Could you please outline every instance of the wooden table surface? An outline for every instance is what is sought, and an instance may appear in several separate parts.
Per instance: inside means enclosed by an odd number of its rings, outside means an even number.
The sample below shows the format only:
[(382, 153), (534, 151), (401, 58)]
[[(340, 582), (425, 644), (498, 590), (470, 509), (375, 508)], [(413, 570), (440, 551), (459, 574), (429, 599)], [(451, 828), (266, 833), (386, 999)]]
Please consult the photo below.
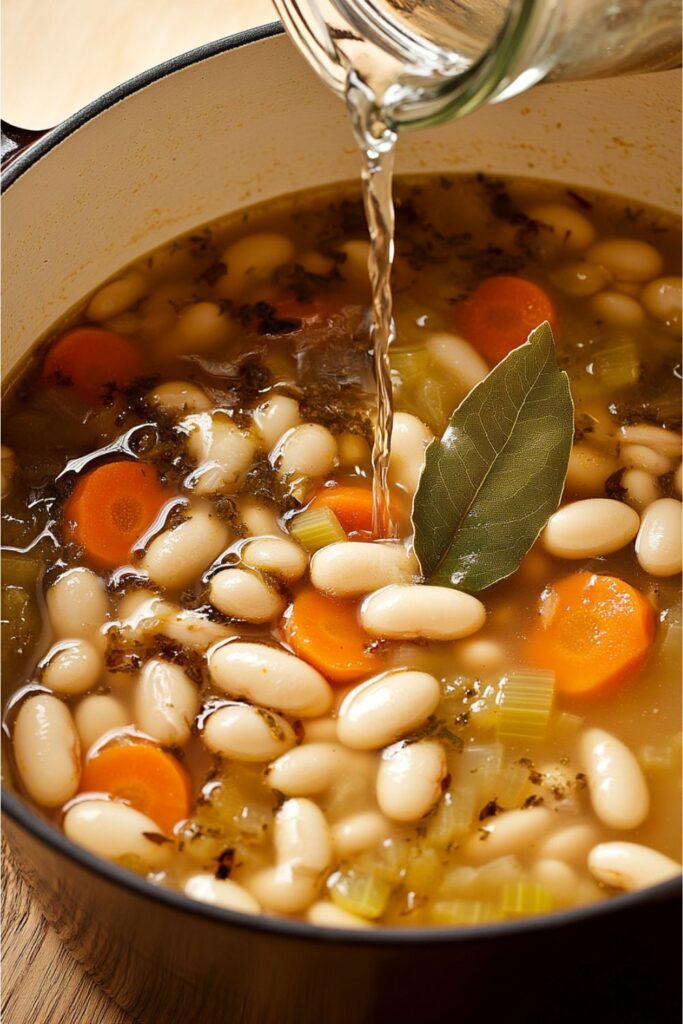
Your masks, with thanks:
[[(106, 90), (153, 65), (196, 46), (244, 28), (274, 20), (276, 15), (269, 0), (143, 0), (2, 0), (2, 117), (17, 126), (42, 128), (52, 126)], [(10, 859), (3, 856), (2, 920), (2, 1024), (134, 1024), (133, 1019), (111, 1003), (73, 959), (47, 925), (24, 885), (14, 871)]]

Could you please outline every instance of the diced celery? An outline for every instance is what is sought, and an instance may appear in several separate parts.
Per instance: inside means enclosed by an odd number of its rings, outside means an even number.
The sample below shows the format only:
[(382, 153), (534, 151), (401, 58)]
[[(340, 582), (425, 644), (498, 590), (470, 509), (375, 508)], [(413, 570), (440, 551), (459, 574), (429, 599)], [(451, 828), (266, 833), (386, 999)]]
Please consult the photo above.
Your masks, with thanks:
[(393, 347), (390, 353), (392, 371), (399, 376), (398, 399), (400, 406), (415, 414), (437, 433), (441, 433), (462, 395), (455, 382), (441, 371), (434, 363), (429, 353), (423, 348), (409, 348)]
[(408, 889), (423, 894), (434, 890), (443, 874), (443, 868), (441, 858), (436, 850), (428, 848), (413, 848), (412, 855), (408, 861), (402, 881)]
[(660, 673), (672, 678), (679, 678), (681, 674), (683, 628), (680, 623), (674, 621), (664, 623), (661, 629), (657, 652), (657, 662)]
[(392, 883), (398, 882), (403, 876), (407, 866), (411, 852), (411, 842), (407, 839), (396, 838), (385, 840), (378, 855), (376, 855), (374, 869), (377, 875)]
[(551, 893), (544, 887), (536, 883), (526, 882), (519, 882), (503, 886), (501, 904), (503, 915), (511, 917), (518, 917), (549, 912), (554, 908), (554, 902)]
[(35, 585), (39, 574), (43, 566), (43, 562), (39, 559), (23, 553), (4, 549), (1, 556), (2, 585), (13, 585), (23, 587), (30, 591)]
[(624, 388), (635, 384), (640, 377), (641, 365), (637, 346), (634, 340), (630, 338), (617, 340), (595, 353), (592, 364), (593, 375), (598, 382), (606, 388), (614, 390)]
[(444, 848), (458, 841), (469, 831), (475, 815), (476, 793), (474, 785), (468, 786), (458, 786), (446, 792), (433, 815), (429, 820), (426, 836), (429, 843), (438, 848)]
[(389, 350), (391, 369), (398, 374), (404, 387), (410, 387), (421, 382), (431, 367), (431, 359), (427, 350), (421, 347), (417, 348), (404, 347), (393, 345)]
[(554, 739), (560, 742), (570, 742), (576, 737), (584, 721), (583, 717), (564, 711), (553, 716), (551, 720), (550, 731)]
[(289, 523), (289, 531), (293, 538), (311, 553), (333, 543), (347, 540), (347, 536), (336, 515), (333, 510), (327, 507), (320, 507), (307, 510), (294, 517)]
[(502, 682), (498, 701), (500, 710), (497, 721), (497, 734), (500, 739), (520, 743), (537, 742), (545, 737), (553, 704), (555, 681), (554, 673), (527, 671), (508, 675)]
[(527, 794), (530, 787), (528, 769), (520, 765), (509, 765), (500, 770), (497, 781), (495, 797), (498, 804), (504, 808), (513, 808), (519, 805)]
[(438, 901), (433, 903), (430, 909), (431, 922), (442, 925), (474, 925), (488, 923), (502, 920), (503, 916), (502, 910), (495, 903), (484, 901), (458, 899), (460, 900)]
[(644, 772), (649, 775), (657, 775), (661, 773), (674, 770), (676, 763), (676, 754), (673, 746), (661, 746), (647, 745), (640, 748), (637, 755), (637, 758)]
[(386, 909), (392, 889), (390, 882), (371, 873), (364, 873), (352, 867), (334, 873), (328, 880), (328, 889), (332, 901), (343, 910), (369, 920), (374, 920), (382, 916)]

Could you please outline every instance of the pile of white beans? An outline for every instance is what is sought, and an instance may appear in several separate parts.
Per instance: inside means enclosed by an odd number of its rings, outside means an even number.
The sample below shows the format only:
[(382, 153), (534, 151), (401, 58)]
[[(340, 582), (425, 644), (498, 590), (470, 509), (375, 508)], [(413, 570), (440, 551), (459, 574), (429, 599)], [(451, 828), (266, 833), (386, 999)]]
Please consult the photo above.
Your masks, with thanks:
[[(254, 458), (267, 454), (284, 489), (305, 486), (310, 494), (329, 480), (369, 476), (370, 451), (364, 438), (305, 421), (293, 390), (276, 387), (256, 405), (246, 428), (192, 380), (166, 380), (149, 391), (149, 404), (174, 418), (192, 468), (183, 484), (184, 516), (152, 536), (136, 569), (148, 585), (117, 597), (108, 593), (103, 579), (84, 565), (66, 570), (45, 594), (50, 639), (33, 682), (14, 698), (11, 739), (18, 775), (27, 794), (40, 807), (59, 811), (66, 836), (104, 858), (134, 861), (193, 898), (239, 912), (301, 915), (321, 926), (368, 928), (375, 922), (341, 909), (325, 894), (328, 875), (351, 859), (417, 834), (444, 796), (460, 784), (457, 756), (438, 732), (418, 737), (445, 699), (442, 674), (409, 665), (386, 668), (350, 686), (333, 688), (323, 674), (278, 641), (277, 629), (296, 589), (304, 580), (326, 596), (359, 602), (359, 621), (369, 640), (420, 652), (429, 644), (449, 645), (459, 669), (475, 678), (499, 679), (510, 659), (479, 598), (423, 583), (409, 542), (353, 539), (332, 543), (309, 556), (270, 507), (241, 492)], [(484, 870), (503, 881), (524, 876), (549, 890), (558, 908), (601, 898), (602, 886), (631, 891), (675, 876), (682, 867), (663, 853), (626, 837), (648, 821), (650, 786), (633, 751), (615, 734), (585, 723), (572, 744), (574, 769), (586, 774), (588, 801), (573, 792), (555, 804), (511, 809), (472, 826), (456, 851), (442, 851), (441, 899), (466, 895)], [(572, 449), (564, 504), (550, 519), (538, 542), (544, 566), (604, 558), (633, 546), (636, 563), (647, 577), (666, 578), (681, 573), (681, 434), (646, 421), (621, 427), (598, 401), (584, 410), (597, 429)], [(231, 764), (259, 766), (278, 804), (265, 857), (226, 879), (184, 857), (174, 844), (153, 842), (159, 825), (123, 800), (80, 792), (82, 761), (122, 737), (187, 751), (197, 744), (227, 772)], [(164, 338), (178, 354), (210, 352), (230, 341), (237, 329), (222, 300), (245, 302), (268, 293), (273, 269), (295, 260), (316, 274), (327, 274), (334, 262), (315, 250), (298, 251), (286, 235), (261, 231), (232, 242), (221, 256), (228, 271), (215, 282), (211, 297), (171, 304), (168, 280), (156, 285), (153, 273), (185, 270), (183, 250), (154, 258), (152, 271), (134, 269), (105, 285), (89, 301), (87, 319), (127, 334)], [(549, 275), (558, 291), (587, 303), (591, 316), (620, 329), (639, 328), (649, 317), (669, 331), (681, 326), (681, 280), (663, 274), (662, 257), (647, 241), (598, 237), (590, 220), (571, 206), (545, 203), (526, 211), (554, 237), (561, 262)], [(114, 635), (132, 643), (160, 634), (202, 657), (208, 681), (202, 688), (183, 667), (155, 654), (133, 675), (108, 670), (106, 650)], [(399, 411), (394, 418), (390, 472), (392, 485), (410, 499), (417, 487), (431, 430), (414, 415)], [(445, 330), (422, 334), (434, 365), (466, 391), (483, 379), (489, 368), (469, 341)], [(367, 242), (355, 238), (344, 244), (343, 273), (350, 287), (365, 293)], [(218, 516), (209, 498), (217, 492), (235, 497), (242, 533), (240, 537)], [(215, 616), (181, 606), (178, 594), (202, 579)], [(334, 794), (347, 778), (360, 780), (358, 798), (340, 814), (334, 811)], [(16, 457), (2, 447), (2, 495), (11, 491)], [(604, 485), (619, 470), (623, 502), (608, 496)], [(550, 759), (541, 774), (565, 778), (567, 767)]]

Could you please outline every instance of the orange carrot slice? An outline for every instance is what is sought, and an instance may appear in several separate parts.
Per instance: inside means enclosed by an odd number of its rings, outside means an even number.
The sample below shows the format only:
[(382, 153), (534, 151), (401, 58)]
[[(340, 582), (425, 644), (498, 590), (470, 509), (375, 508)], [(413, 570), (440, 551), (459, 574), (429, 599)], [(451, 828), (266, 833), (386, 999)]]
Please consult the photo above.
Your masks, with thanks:
[(547, 320), (552, 328), (556, 329), (557, 317), (552, 300), (540, 286), (524, 278), (502, 275), (486, 279), (463, 301), (456, 306), (454, 312), (456, 327), (475, 348), (492, 364), (497, 363), (513, 349), (524, 343), (531, 331)]
[(64, 513), (67, 535), (84, 548), (92, 563), (104, 568), (113, 568), (130, 560), (134, 544), (152, 524), (170, 494), (163, 488), (154, 468), (132, 461), (116, 461), (99, 466), (83, 477), (76, 486), (65, 507)]
[(300, 591), (296, 596), (285, 624), (285, 638), (297, 654), (315, 667), (333, 683), (345, 684), (380, 670), (378, 656), (366, 650), (372, 641), (359, 625), (357, 604), (345, 602), (323, 595), (311, 588)]
[[(371, 489), (360, 486), (341, 484), (333, 487), (325, 488), (319, 492), (310, 504), (309, 508), (324, 507), (330, 508), (335, 514), (346, 533), (363, 532), (372, 532), (372, 521), (373, 501)], [(391, 508), (392, 520), (397, 521), (400, 517), (399, 511), (392, 501)]]
[(555, 672), (558, 690), (566, 695), (579, 698), (601, 693), (626, 682), (634, 676), (645, 662), (653, 642), (655, 618), (652, 606), (638, 590), (616, 577), (580, 572), (550, 585), (543, 594), (540, 606), (540, 619), (529, 640), (528, 655), (535, 666)]
[(73, 387), (79, 398), (90, 404), (99, 404), (111, 389), (120, 389), (128, 386), (143, 373), (143, 363), (140, 355), (133, 345), (117, 334), (100, 328), (83, 327), (72, 330), (61, 336), (48, 350), (42, 367), (42, 378), (47, 384)]
[(173, 755), (150, 743), (137, 742), (106, 747), (87, 761), (81, 777), (80, 792), (93, 792), (106, 793), (117, 799), (123, 800), (152, 819), (165, 835), (170, 835), (177, 823), (189, 816), (191, 807), (191, 785), (188, 773)]

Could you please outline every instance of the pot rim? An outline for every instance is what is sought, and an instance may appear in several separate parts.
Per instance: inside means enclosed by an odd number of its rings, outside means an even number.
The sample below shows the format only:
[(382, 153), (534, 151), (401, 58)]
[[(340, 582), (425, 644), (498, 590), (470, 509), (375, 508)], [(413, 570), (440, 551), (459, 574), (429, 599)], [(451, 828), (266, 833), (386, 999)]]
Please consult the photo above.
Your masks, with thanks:
[[(464, 927), (377, 928), (358, 930), (319, 926), (291, 919), (239, 913), (191, 899), (180, 892), (155, 885), (138, 875), (91, 853), (69, 839), (53, 825), (40, 817), (16, 794), (2, 785), (2, 811), (22, 829), (69, 860), (73, 860), (83, 869), (154, 903), (160, 902), (177, 911), (230, 924), (234, 927), (336, 945), (410, 946), (417, 942), (435, 945), (451, 945), (509, 938), (521, 933), (546, 932), (587, 921), (598, 915), (613, 914), (650, 901), (661, 902), (675, 897), (681, 886), (681, 880), (676, 878), (636, 892), (621, 894), (601, 902), (520, 920)], [(280, 22), (272, 22), (203, 45), (164, 62), (118, 85), (79, 110), (52, 129), (16, 158), (2, 177), (2, 194), (40, 159), (89, 121), (117, 103), (167, 76), (204, 60), (243, 46), (283, 34), (284, 29)]]

